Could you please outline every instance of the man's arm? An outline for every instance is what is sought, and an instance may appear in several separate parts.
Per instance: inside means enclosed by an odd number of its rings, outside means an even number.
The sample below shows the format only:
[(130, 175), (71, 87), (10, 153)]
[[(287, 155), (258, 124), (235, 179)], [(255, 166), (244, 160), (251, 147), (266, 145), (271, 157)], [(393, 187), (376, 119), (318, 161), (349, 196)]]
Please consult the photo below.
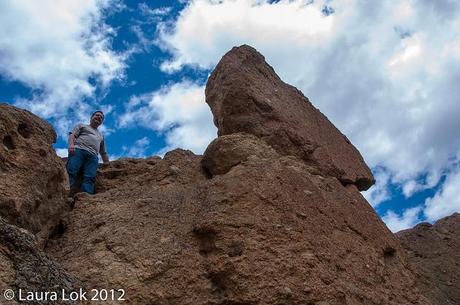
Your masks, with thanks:
[(103, 162), (104, 163), (108, 163), (109, 161), (109, 160), (106, 150), (105, 146), (105, 142), (104, 139), (101, 143), (100, 148), (100, 154), (102, 158)]
[(75, 151), (74, 140), (75, 142), (75, 137), (72, 132), (71, 134), (70, 132), (68, 139), (68, 151), (69, 155), (73, 155)]
[(68, 143), (68, 148), (69, 156), (74, 154), (75, 150), (75, 138), (79, 136), (81, 127), (83, 125), (79, 124), (75, 126), (71, 132), (69, 132)]

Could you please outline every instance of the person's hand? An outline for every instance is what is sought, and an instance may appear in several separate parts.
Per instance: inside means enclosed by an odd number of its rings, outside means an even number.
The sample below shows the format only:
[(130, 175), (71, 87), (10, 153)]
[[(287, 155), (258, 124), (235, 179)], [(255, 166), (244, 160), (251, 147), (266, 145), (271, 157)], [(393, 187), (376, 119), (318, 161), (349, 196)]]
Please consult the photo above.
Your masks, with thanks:
[(74, 145), (70, 145), (68, 148), (68, 151), (69, 155), (73, 155), (75, 151), (75, 149)]

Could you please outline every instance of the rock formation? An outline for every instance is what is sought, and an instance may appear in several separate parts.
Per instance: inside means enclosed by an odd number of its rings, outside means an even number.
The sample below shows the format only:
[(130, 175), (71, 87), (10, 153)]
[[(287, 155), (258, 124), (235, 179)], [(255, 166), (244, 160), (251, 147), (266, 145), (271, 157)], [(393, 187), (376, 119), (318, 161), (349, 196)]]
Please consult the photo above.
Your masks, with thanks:
[(331, 124), (327, 118), (309, 102), (307, 98), (296, 88), (285, 83), (278, 77), (271, 66), (266, 63), (263, 56), (251, 47), (245, 45), (234, 49), (223, 57), (209, 78), (206, 88), (206, 99), (214, 115), (214, 121), (218, 129), (219, 136), (241, 132), (252, 134), (262, 139), (282, 155), (290, 155), (295, 156), (316, 167), (326, 176), (337, 177), (344, 185), (353, 184), (360, 190), (366, 190), (374, 183), (374, 179), (370, 171), (360, 154), (345, 136)]
[(401, 231), (396, 234), (402, 245), (407, 251), (410, 260), (418, 269), (417, 283), (423, 293), (436, 305), (449, 305), (460, 304), (460, 214), (456, 213), (451, 216), (439, 220), (433, 225), (426, 223), (421, 223), (412, 229)]
[[(22, 299), (27, 297), (26, 292), (37, 291), (44, 291), (61, 293), (63, 288), (66, 292), (74, 291), (81, 285), (43, 252), (39, 248), (35, 241), (35, 237), (28, 231), (9, 224), (5, 220), (0, 217), (0, 278), (1, 304), (9, 304), (7, 305), (19, 304), (17, 301), (19, 289), (23, 290)], [(16, 300), (5, 301), (4, 296), (4, 292), (8, 289), (13, 290), (16, 296)], [(23, 302), (20, 304), (77, 304), (74, 302), (50, 302), (46, 301), (40, 302)]]
[(340, 305), (347, 304), (430, 304), (415, 287), (415, 278), (399, 243), (358, 191), (373, 184), (373, 178), (358, 152), (341, 133), (294, 88), (282, 82), (259, 53), (250, 47), (244, 46), (232, 50), (223, 58), (209, 79), (206, 94), (219, 130), (219, 137), (211, 143), (202, 157), (188, 151), (175, 150), (166, 154), (164, 158), (126, 159), (114, 161), (100, 167), (96, 196), (76, 195), (73, 211), (62, 222), (62, 234), (53, 236), (45, 250), (88, 288), (122, 288), (126, 290), (126, 304), (213, 304), (217, 305), (280, 304)]
[[(179, 149), (167, 153), (164, 158), (122, 159), (101, 165), (98, 171), (96, 196), (78, 193), (72, 202), (66, 203), (64, 167), (51, 148), (56, 136), (50, 125), (26, 111), (0, 104), (0, 187), (0, 289), (44, 291), (103, 288), (125, 290), (123, 304), (257, 305), (276, 304), (323, 305), (410, 305), (447, 305), (460, 303), (459, 250), (460, 215), (456, 214), (433, 225), (425, 224), (397, 234), (400, 241), (389, 231), (359, 192), (372, 184), (374, 179), (357, 150), (298, 90), (282, 82), (257, 51), (245, 45), (225, 54), (208, 81), (206, 96), (219, 131), (219, 137), (210, 143), (203, 156)], [(24, 304), (57, 304), (43, 301)], [(102, 304), (121, 304), (110, 299)]]
[(56, 139), (56, 134), (51, 125), (29, 112), (6, 104), (0, 104), (0, 138), (3, 142), (0, 146), (0, 215), (11, 223), (29, 230), (38, 236), (40, 244), (43, 244), (52, 228), (57, 225), (61, 216), (68, 208), (66, 201), (66, 175), (61, 163), (52, 146)]

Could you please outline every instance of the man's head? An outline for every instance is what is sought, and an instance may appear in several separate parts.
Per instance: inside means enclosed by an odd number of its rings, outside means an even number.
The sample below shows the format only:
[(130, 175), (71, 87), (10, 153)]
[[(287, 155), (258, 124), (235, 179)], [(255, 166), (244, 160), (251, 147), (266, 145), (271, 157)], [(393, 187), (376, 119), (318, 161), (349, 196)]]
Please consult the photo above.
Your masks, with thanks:
[(95, 128), (99, 127), (102, 123), (104, 119), (104, 114), (102, 111), (98, 110), (91, 115), (90, 124), (93, 128)]

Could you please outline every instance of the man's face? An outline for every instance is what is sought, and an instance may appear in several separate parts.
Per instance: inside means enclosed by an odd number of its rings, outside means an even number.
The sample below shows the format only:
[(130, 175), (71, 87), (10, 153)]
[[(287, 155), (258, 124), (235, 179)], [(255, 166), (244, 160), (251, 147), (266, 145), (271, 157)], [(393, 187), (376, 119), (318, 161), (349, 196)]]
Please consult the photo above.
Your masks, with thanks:
[(95, 126), (96, 127), (100, 126), (102, 123), (104, 118), (102, 114), (99, 112), (98, 112), (94, 114), (91, 119), (91, 125)]

